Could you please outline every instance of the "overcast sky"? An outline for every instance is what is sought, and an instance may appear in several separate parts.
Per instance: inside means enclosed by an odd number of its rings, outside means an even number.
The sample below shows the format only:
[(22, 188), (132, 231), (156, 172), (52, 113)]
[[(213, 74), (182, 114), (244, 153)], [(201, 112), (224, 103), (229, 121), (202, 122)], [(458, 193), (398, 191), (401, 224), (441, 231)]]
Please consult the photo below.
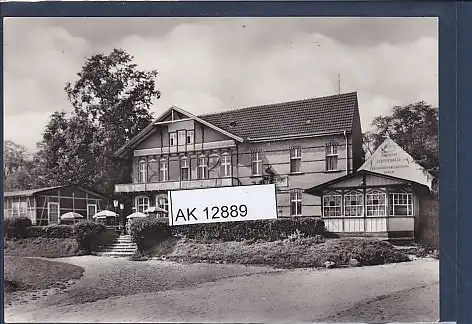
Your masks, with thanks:
[(173, 104), (196, 114), (220, 111), (248, 106), (309, 98), (338, 93), (338, 73), (341, 80), (341, 92), (358, 91), (362, 130), (368, 130), (373, 117), (388, 113), (394, 105), (408, 104), (423, 100), (436, 106), (438, 102), (438, 27), (436, 18), (318, 18), (226, 19), (100, 18), (8, 18), (4, 22), (4, 137), (35, 151), (45, 125), (53, 111), (70, 111), (71, 107), (63, 90), (66, 82), (75, 80), (87, 57), (96, 52), (108, 53), (114, 48), (122, 48), (135, 57), (135, 61), (141, 69), (158, 69), (157, 85), (163, 97), (155, 102), (152, 109), (157, 116)]

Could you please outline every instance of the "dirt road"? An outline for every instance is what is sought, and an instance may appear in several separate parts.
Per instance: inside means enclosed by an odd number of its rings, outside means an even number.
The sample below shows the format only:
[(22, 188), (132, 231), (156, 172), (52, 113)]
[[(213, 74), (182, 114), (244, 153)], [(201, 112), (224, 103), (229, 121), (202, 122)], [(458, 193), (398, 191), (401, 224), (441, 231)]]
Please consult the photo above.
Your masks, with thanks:
[[(413, 262), (370, 267), (327, 270), (305, 269), (278, 271), (274, 272), (267, 268), (226, 265), (184, 265), (155, 261), (140, 263), (144, 266), (159, 269), (165, 265), (166, 272), (163, 276), (167, 282), (185, 275), (189, 279), (186, 284), (173, 286), (171, 281), (163, 290), (108, 298), (86, 303), (72, 304), (61, 302), (59, 295), (42, 302), (38, 301), (26, 306), (5, 308), (5, 322), (198, 322), (207, 321), (242, 322), (283, 322), (328, 321), (436, 321), (438, 317), (438, 292), (439, 268), (437, 260), (417, 260)], [(82, 266), (86, 269), (84, 277), (72, 288), (91, 291), (98, 282), (92, 278), (111, 265), (125, 267), (129, 261), (103, 260), (100, 266), (86, 258), (69, 258), (68, 262)], [(212, 269), (213, 276), (201, 280), (196, 275), (204, 269)]]

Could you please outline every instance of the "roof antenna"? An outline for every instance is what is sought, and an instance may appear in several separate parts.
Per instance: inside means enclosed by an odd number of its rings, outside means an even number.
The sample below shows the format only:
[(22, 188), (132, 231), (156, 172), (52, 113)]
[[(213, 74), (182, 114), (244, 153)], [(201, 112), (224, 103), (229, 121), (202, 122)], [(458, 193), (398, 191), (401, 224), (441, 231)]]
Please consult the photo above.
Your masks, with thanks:
[(341, 94), (341, 80), (339, 72), (338, 75), (338, 94)]

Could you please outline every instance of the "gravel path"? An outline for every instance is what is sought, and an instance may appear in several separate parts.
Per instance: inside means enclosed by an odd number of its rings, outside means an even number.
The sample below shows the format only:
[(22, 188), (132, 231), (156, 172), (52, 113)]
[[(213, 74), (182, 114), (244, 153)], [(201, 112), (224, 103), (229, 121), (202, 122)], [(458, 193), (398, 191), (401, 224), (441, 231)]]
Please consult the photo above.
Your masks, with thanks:
[[(143, 263), (116, 259), (106, 259), (98, 265), (93, 264), (97, 259), (80, 257), (67, 260), (85, 268), (84, 278), (65, 292), (62, 301), (49, 299), (49, 307), (21, 309), (10, 307), (5, 310), (5, 322), (198, 322), (207, 321), (244, 322), (298, 322), (328, 320), (346, 320), (347, 313), (352, 321), (382, 321), (385, 317), (392, 321), (418, 321), (418, 314), (423, 315), (422, 320), (437, 321), (439, 268), (437, 260), (419, 260), (412, 262), (371, 267), (327, 270), (305, 269), (274, 271), (269, 268), (203, 264), (185, 265), (155, 261)], [(83, 304), (75, 303), (86, 295), (96, 295), (93, 290), (104, 291), (99, 285), (112, 285), (112, 281), (95, 278), (105, 269), (113, 269), (113, 278), (124, 273), (122, 269), (138, 271), (140, 280), (147, 278), (146, 283), (155, 291), (136, 293), (132, 295), (113, 297)], [(124, 290), (134, 289), (127, 285)], [(152, 269), (158, 274), (149, 274)]]

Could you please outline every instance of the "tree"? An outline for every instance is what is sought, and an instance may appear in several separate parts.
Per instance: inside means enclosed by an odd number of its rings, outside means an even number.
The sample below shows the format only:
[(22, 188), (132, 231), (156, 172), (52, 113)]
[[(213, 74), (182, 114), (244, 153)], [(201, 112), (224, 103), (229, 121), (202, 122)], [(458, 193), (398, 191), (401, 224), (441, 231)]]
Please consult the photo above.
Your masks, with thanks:
[(410, 155), (416, 162), (422, 166), (437, 179), (439, 174), (439, 157), (438, 124), (439, 120), (438, 115), (438, 108), (427, 104), (423, 101), (403, 106), (394, 106), (391, 115), (375, 117), (372, 123), (373, 131), (363, 134), (364, 146), (367, 155), (380, 146), (387, 136), (391, 138)]
[(4, 157), (3, 161), (4, 167), (4, 190), (9, 191), (31, 189), (34, 185), (31, 171), (33, 167), (33, 161), (31, 155), (24, 146), (16, 144), (12, 141), (8, 140), (4, 142)]
[(40, 177), (44, 185), (59, 185), (71, 183), (82, 185), (112, 195), (115, 183), (129, 182), (131, 175), (129, 162), (114, 157), (113, 152), (128, 141), (151, 122), (153, 114), (149, 111), (153, 99), (160, 98), (160, 93), (155, 87), (155, 79), (158, 71), (141, 71), (132, 62), (134, 58), (122, 50), (114, 49), (109, 55), (95, 54), (88, 59), (78, 74), (78, 80), (66, 84), (65, 89), (74, 111), (69, 115), (63, 112), (57, 112), (52, 115), (43, 135), (43, 140), (38, 144), (39, 148), (36, 161), (41, 166)]

